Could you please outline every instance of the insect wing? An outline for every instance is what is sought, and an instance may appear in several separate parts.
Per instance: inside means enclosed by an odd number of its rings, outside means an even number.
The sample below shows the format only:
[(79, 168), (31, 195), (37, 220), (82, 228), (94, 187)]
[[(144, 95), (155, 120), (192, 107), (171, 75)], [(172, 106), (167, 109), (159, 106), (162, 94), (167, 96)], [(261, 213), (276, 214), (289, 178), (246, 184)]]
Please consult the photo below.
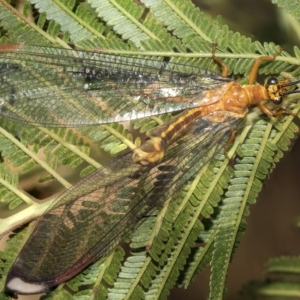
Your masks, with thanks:
[(96, 52), (78, 51), (47, 47), (20, 45), (18, 49), (0, 48), (0, 76), (1, 80), (0, 95), (0, 115), (15, 121), (39, 126), (54, 127), (60, 127), (65, 126), (74, 127), (129, 120), (181, 110), (209, 104), (208, 101), (218, 101), (206, 99), (203, 104), (202, 98), (205, 92), (212, 89), (217, 89), (230, 80), (201, 68), (149, 59), (110, 55)]
[(198, 172), (201, 168), (228, 139), (231, 126), (236, 126), (240, 119), (229, 118), (226, 123), (212, 123), (207, 117), (196, 121), (190, 132), (181, 138), (168, 149), (161, 163), (153, 168), (147, 167), (141, 171), (140, 166), (132, 162), (131, 153), (126, 154), (94, 172), (60, 196), (47, 213), (40, 218), (32, 234), (18, 256), (7, 277), (6, 289), (21, 294), (30, 294), (44, 292), (74, 276), (92, 262), (108, 253), (133, 230), (136, 225), (141, 219), (155, 208), (160, 206), (175, 193)]

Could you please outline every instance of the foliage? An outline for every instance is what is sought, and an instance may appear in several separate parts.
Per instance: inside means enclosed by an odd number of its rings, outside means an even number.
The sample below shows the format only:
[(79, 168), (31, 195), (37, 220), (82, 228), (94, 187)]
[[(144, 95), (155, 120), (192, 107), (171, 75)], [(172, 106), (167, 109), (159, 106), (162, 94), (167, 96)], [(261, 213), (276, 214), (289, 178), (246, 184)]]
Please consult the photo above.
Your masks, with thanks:
[[(264, 117), (258, 118), (242, 128), (229, 154), (238, 153), (233, 168), (222, 152), (201, 169), (200, 173), (158, 211), (146, 217), (130, 238), (130, 254), (124, 259), (124, 251), (119, 247), (74, 278), (42, 298), (45, 299), (166, 299), (171, 288), (176, 284), (187, 287), (205, 267), (211, 265), (210, 299), (219, 299), (223, 297), (228, 266), (240, 242), (246, 226), (245, 218), (249, 213), (249, 204), (253, 204), (262, 187), (262, 183), (289, 147), (299, 128), (293, 123), (293, 115), (272, 119)], [(218, 44), (217, 55), (227, 64), (234, 79), (245, 81), (254, 59), (262, 55), (273, 55), (280, 49), (276, 44), (254, 42), (205, 15), (188, 0), (142, 0), (138, 1), (124, 0), (89, 0), (85, 2), (70, 1), (30, 0), (17, 7), (0, 0), (0, 26), (2, 43), (21, 43), (69, 48), (71, 44), (80, 49), (90, 50), (99, 49), (111, 54), (145, 56), (208, 69), (219, 73), (219, 67), (211, 61), (212, 42)], [(73, 184), (60, 175), (59, 166), (64, 165), (71, 169), (80, 169), (81, 176), (85, 176), (101, 166), (90, 151), (92, 142), (96, 142), (111, 157), (127, 148), (130, 143), (140, 143), (120, 124), (115, 124), (77, 129), (63, 128), (49, 129), (20, 125), (1, 119), (0, 138), (1, 163), (0, 170), (0, 186), (1, 200), (11, 212), (11, 217), (1, 220), (1, 234), (39, 216), (53, 200), (40, 205), (22, 190), (17, 188), (20, 174), (29, 174), (35, 170), (42, 170), (47, 174), (39, 177), (42, 182), (56, 180), (65, 188), (69, 188)], [(293, 56), (284, 51), (274, 61), (261, 66), (260, 73), (278, 75), (284, 71), (295, 77), (300, 76), (300, 49), (295, 46)], [(161, 116), (135, 121), (133, 126), (141, 132), (147, 132), (171, 116)], [(7, 264), (16, 253), (16, 247), (9, 247), (1, 255), (2, 287), (8, 269)], [(290, 4), (286, 1), (277, 2), (291, 13), (299, 11), (298, 3)], [(21, 244), (26, 235), (21, 233), (10, 240), (11, 246), (16, 239)], [(297, 115), (300, 105), (291, 103), (289, 107)], [(17, 208), (25, 203), (29, 206), (20, 212)], [(39, 158), (42, 152), (46, 159)]]
[(264, 280), (260, 280), (252, 281), (243, 287), (242, 293), (245, 299), (265, 299), (266, 296), (269, 299), (295, 299), (299, 298), (300, 286), (299, 280), (300, 276), (299, 263), (299, 256), (294, 257), (292, 256), (284, 256), (271, 259), (267, 262), (265, 270), (265, 276)]

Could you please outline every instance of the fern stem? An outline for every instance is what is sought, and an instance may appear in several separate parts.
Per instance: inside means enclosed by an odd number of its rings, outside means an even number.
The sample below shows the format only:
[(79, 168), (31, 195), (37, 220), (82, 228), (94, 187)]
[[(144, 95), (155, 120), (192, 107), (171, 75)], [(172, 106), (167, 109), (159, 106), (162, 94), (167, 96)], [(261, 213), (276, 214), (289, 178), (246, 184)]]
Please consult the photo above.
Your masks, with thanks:
[(1, 5), (3, 5), (6, 9), (10, 11), (15, 15), (17, 15), (19, 19), (30, 27), (32, 28), (52, 44), (57, 44), (63, 47), (64, 48), (70, 49), (70, 48), (67, 43), (66, 43), (62, 40), (56, 37), (57, 38), (54, 38), (52, 37), (41, 28), (37, 26), (34, 22), (29, 22), (29, 19), (19, 12), (14, 8), (9, 3), (4, 0), (0, 0)]
[(72, 185), (62, 177), (54, 170), (44, 161), (37, 156), (33, 151), (31, 151), (11, 134), (4, 129), (5, 128), (0, 127), (0, 133), (8, 139), (18, 147), (36, 162), (50, 174), (59, 182), (66, 188), (70, 188)]
[(156, 217), (154, 225), (148, 240), (147, 241), (150, 246), (152, 245), (155, 238), (158, 234), (161, 228), (163, 222), (163, 218), (164, 218), (167, 212), (171, 199), (171, 198), (164, 203), (163, 208), (159, 212)]
[[(205, 259), (205, 256), (209, 255), (211, 258), (211, 254), (209, 252), (214, 243), (214, 240), (216, 236), (217, 231), (216, 228), (214, 230), (210, 230), (209, 238), (205, 240), (204, 239), (205, 244), (204, 246), (200, 248), (195, 256), (193, 263), (191, 263), (187, 274), (185, 275), (183, 285), (182, 285), (186, 290), (193, 281), (195, 276), (209, 264), (210, 259)], [(207, 264), (204, 264), (206, 260)], [(201, 270), (198, 269), (201, 268)]]
[[(166, 51), (141, 51), (119, 50), (106, 49), (101, 51), (101, 53), (113, 54), (117, 55), (140, 56), (144, 56), (155, 57), (153, 56), (162, 57), (172, 57), (193, 58), (212, 58), (212, 52), (203, 52), (199, 53), (195, 52), (191, 53), (176, 52)], [(221, 58), (242, 59), (252, 59), (254, 60), (262, 56), (261, 54), (247, 53), (240, 53), (218, 52), (217, 56)], [(280, 61), (288, 63), (292, 65), (300, 65), (300, 59), (295, 57), (287, 56), (277, 56), (275, 61)]]
[(94, 35), (96, 37), (101, 39), (105, 39), (105, 37), (101, 34), (93, 27), (91, 26), (87, 23), (81, 18), (79, 17), (71, 11), (60, 1), (54, 0), (53, 2), (60, 8), (68, 15), (79, 24), (81, 25)]
[(89, 164), (96, 168), (100, 168), (101, 166), (101, 164), (100, 164), (96, 161), (83, 152), (79, 150), (76, 146), (66, 142), (65, 140), (61, 138), (56, 134), (50, 130), (49, 130), (46, 128), (39, 127), (39, 131), (40, 130), (48, 135), (54, 140), (58, 142), (60, 144), (71, 151), (79, 157), (81, 158)]
[(125, 9), (121, 6), (114, 0), (110, 0), (110, 3), (116, 8), (129, 20), (143, 32), (152, 40), (159, 40), (155, 34), (154, 34), (144, 26), (135, 18)]
[(158, 117), (154, 116), (152, 116), (151, 119), (155, 121), (158, 125), (160, 125), (164, 123), (165, 122)]
[(26, 223), (42, 215), (52, 203), (55, 199), (54, 199), (52, 200), (51, 200), (41, 204), (35, 203), (32, 205), (19, 212), (18, 212), (11, 216), (0, 221), (0, 237), (4, 234), (20, 226), (21, 225)]
[(126, 138), (120, 133), (114, 129), (110, 126), (104, 125), (102, 125), (103, 128), (116, 137), (123, 143), (129, 147), (131, 149), (135, 149), (136, 147), (136, 145)]
[[(286, 122), (284, 122), (284, 125), (283, 130), (280, 131), (272, 141), (273, 144), (274, 142), (275, 146), (281, 138), (286, 132), (290, 125), (293, 121), (295, 117), (293, 116), (288, 116)], [(295, 109), (292, 110), (293, 113), (298, 114), (300, 109), (300, 104), (298, 103), (295, 108)]]
[[(103, 281), (103, 275), (104, 277), (105, 273), (109, 267), (114, 257), (114, 256), (116, 249), (114, 249), (110, 254), (106, 256), (104, 261), (103, 262), (100, 267), (100, 271), (97, 274), (96, 281), (95, 279), (94, 287), (96, 287), (100, 286), (102, 279)], [(93, 294), (90, 298), (91, 300), (95, 299)]]
[(152, 262), (151, 256), (148, 255), (143, 263), (143, 266), (137, 274), (133, 281), (132, 281), (129, 289), (126, 294), (126, 298), (125, 296), (123, 300), (131, 300), (134, 293), (134, 292), (139, 285), (139, 283), (144, 275), (146, 272), (147, 274), (149, 264)]
[[(164, 275), (164, 283), (166, 283), (172, 272), (175, 267), (176, 269), (176, 264), (180, 255), (183, 251), (189, 237), (189, 234), (182, 234), (182, 238), (181, 238), (179, 243), (176, 245), (175, 249), (172, 254), (172, 259), (169, 259), (168, 265), (163, 269), (165, 270)], [(190, 187), (177, 210), (177, 218), (184, 209), (189, 200), (190, 197), (199, 182), (200, 178), (208, 167), (206, 164), (197, 175), (190, 186)], [(193, 213), (193, 217), (190, 221), (187, 228), (185, 228), (185, 232), (191, 233), (194, 227), (203, 208), (206, 203), (205, 198)], [(224, 161), (223, 167), (221, 167), (219, 171), (216, 175), (214, 179), (215, 184), (216, 184), (228, 165), (228, 161)], [(158, 288), (156, 294), (160, 296), (162, 295), (165, 284), (161, 284)], [(210, 195), (211, 190), (209, 190)], [(210, 185), (213, 186), (215, 185)]]
[[(234, 201), (230, 196), (223, 201), (224, 204), (220, 215), (217, 233), (215, 243), (215, 249), (211, 263), (213, 270), (210, 283), (211, 287), (210, 299), (221, 299), (224, 291), (226, 279), (226, 271), (229, 265), (238, 235), (239, 230), (243, 219), (246, 207), (250, 198), (249, 196), (251, 192), (253, 183), (256, 177), (264, 150), (268, 141), (273, 126), (272, 122), (268, 122), (264, 131), (264, 134), (260, 140), (260, 146), (257, 152), (255, 160), (252, 166), (251, 171), (247, 179), (247, 184), (241, 197), (235, 197)], [(218, 255), (222, 251), (222, 258)], [(230, 219), (227, 217), (230, 210)], [(216, 272), (217, 267), (218, 271)]]
[(169, 0), (164, 0), (164, 1), (179, 17), (191, 28), (195, 31), (195, 33), (199, 35), (202, 39), (211, 43), (213, 42), (195, 23), (189, 18), (184, 14), (182, 13), (182, 9), (180, 9)]
[(12, 185), (7, 181), (4, 179), (0, 178), (0, 183), (10, 191), (12, 192), (25, 202), (30, 205), (33, 205), (35, 202), (31, 199), (32, 198), (26, 195), (26, 194), (22, 192), (16, 187)]

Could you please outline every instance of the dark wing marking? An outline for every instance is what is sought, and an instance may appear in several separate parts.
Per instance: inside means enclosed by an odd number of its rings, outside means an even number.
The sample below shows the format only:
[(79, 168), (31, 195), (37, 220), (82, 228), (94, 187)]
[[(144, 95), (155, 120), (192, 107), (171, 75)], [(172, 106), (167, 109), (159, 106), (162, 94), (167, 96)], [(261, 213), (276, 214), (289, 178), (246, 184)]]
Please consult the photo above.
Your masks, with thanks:
[[(11, 289), (11, 283), (13, 279), (20, 278), (24, 281), (41, 285), (45, 291), (80, 272), (87, 265), (110, 252), (113, 248), (131, 232), (139, 221), (155, 208), (160, 206), (190, 180), (227, 140), (230, 133), (230, 128), (235, 128), (239, 120), (229, 116), (226, 123), (212, 123), (208, 117), (197, 120), (191, 131), (181, 138), (168, 149), (161, 163), (153, 168), (147, 167), (141, 171), (139, 166), (132, 161), (130, 152), (97, 170), (61, 195), (45, 215), (41, 217), (31, 236), (21, 251), (7, 277), (6, 288)], [(139, 177), (131, 175), (142, 173)]]

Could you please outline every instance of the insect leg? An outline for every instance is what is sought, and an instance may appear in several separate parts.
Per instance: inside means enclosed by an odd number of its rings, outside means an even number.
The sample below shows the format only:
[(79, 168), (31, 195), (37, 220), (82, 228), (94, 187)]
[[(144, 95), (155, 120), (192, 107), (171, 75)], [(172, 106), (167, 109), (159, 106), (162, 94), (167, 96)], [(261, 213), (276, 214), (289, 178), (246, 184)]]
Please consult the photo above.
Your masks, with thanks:
[[(259, 68), (262, 61), (272, 61), (276, 59), (276, 58), (283, 50), (280, 48), (273, 56), (267, 55), (258, 57), (254, 62), (250, 71), (248, 82), (251, 86), (251, 84), (255, 84)], [(228, 66), (224, 63), (225, 62), (215, 55), (217, 45), (215, 42), (212, 47), (212, 59), (220, 66), (222, 70), (221, 75), (224, 77), (228, 77), (229, 70)]]
[(235, 129), (231, 128), (231, 132), (230, 136), (227, 141), (225, 145), (224, 146), (224, 153), (225, 157), (229, 160), (230, 163), (232, 159), (232, 157), (230, 158), (228, 154), (228, 150), (233, 143), (236, 137), (236, 133), (237, 131)]
[(217, 44), (215, 43), (213, 43), (212, 48), (212, 58), (221, 68), (222, 69), (221, 76), (226, 77), (228, 77), (229, 70), (228, 66), (224, 63), (224, 61), (220, 59), (220, 58), (215, 55)]
[(296, 114), (289, 110), (283, 108), (275, 112), (274, 112), (270, 110), (265, 106), (260, 103), (261, 104), (258, 104), (259, 109), (264, 113), (269, 116), (272, 117), (277, 117), (283, 114), (286, 114), (291, 115), (295, 117), (297, 117), (297, 114)]
[(264, 61), (274, 61), (276, 58), (283, 50), (281, 48), (272, 56), (261, 56), (257, 58), (254, 62), (250, 71), (249, 78), (248, 77), (248, 82), (251, 86), (251, 84), (255, 84), (259, 68), (261, 62)]

